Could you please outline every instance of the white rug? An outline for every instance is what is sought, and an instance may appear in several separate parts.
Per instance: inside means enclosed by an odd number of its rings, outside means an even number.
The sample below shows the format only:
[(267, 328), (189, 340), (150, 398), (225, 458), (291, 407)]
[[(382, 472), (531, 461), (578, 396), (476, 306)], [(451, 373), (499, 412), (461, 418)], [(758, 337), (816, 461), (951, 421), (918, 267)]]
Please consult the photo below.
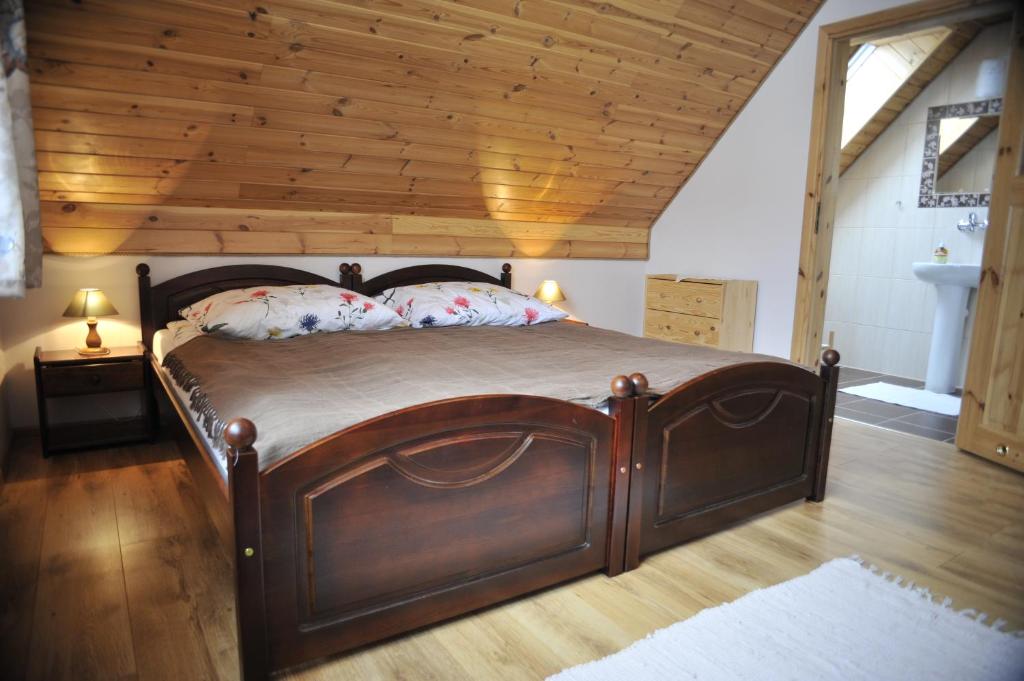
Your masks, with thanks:
[(947, 602), (935, 602), (927, 591), (863, 566), (855, 559), (842, 558), (826, 563), (809, 574), (746, 595), (733, 602), (701, 612), (687, 620), (658, 631), (614, 655), (562, 671), (548, 681), (800, 680), (817, 679), (880, 681), (891, 680), (1020, 681), (1024, 676), (1024, 636), (1002, 632), (1002, 622), (986, 625), (975, 611), (955, 612)]
[(952, 416), (958, 416), (960, 412), (961, 398), (954, 395), (943, 394), (882, 382), (877, 382), (869, 384), (840, 388), (841, 392), (945, 415)]

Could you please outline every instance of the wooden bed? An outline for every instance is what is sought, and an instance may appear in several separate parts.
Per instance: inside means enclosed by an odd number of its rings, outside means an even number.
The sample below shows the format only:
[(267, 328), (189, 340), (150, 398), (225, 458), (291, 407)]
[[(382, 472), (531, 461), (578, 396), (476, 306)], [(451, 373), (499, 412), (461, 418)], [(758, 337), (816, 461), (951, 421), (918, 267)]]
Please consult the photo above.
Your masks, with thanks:
[[(229, 456), (227, 484), (165, 373), (150, 352), (153, 368), (183, 422), (183, 453), (234, 561), (241, 672), (246, 681), (265, 678), (274, 671), (377, 641), (595, 571), (615, 575), (638, 566), (645, 555), (799, 499), (823, 500), (838, 372), (838, 353), (826, 350), (820, 375), (790, 364), (763, 362), (738, 364), (700, 376), (663, 395), (650, 395), (643, 374), (612, 376), (608, 414), (569, 402), (524, 395), (472, 396), (419, 405), (366, 421), (319, 440), (260, 472), (255, 449), (256, 427), (243, 417), (230, 421), (225, 434)], [(220, 290), (271, 284), (337, 284), (318, 275), (276, 266), (228, 266), (199, 271), (151, 287), (148, 265), (137, 266), (144, 342), (151, 349), (154, 332), (177, 318), (177, 310)], [(340, 285), (371, 296), (394, 286), (439, 281), (479, 281), (511, 287), (511, 268), (507, 263), (498, 277), (467, 268), (439, 265), (404, 268), (363, 282), (360, 265), (340, 265)]]

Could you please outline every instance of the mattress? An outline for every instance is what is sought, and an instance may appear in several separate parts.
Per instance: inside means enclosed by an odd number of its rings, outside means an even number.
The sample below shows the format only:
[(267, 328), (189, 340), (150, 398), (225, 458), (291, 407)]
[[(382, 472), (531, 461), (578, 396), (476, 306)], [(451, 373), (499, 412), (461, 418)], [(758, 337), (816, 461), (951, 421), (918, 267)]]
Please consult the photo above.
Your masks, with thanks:
[(663, 393), (695, 377), (724, 366), (753, 361), (784, 361), (777, 358), (668, 343), (565, 322), (553, 322), (529, 327), (460, 327), (318, 334), (274, 341), (243, 341), (204, 336), (177, 344), (162, 345), (163, 365), (214, 452), (223, 452), (222, 429), (231, 418), (243, 416), (256, 423), (261, 469), (326, 436), (372, 418), (407, 407), (443, 399), (484, 394), (525, 394), (564, 400), (595, 409), (606, 409), (612, 376), (638, 371), (647, 375), (654, 393)]

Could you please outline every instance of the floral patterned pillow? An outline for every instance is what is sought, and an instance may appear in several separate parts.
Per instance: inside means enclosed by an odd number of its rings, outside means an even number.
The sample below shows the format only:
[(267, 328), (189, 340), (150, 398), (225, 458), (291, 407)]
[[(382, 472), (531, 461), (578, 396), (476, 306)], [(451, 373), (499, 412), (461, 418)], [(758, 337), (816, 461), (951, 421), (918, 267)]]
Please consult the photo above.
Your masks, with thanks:
[(202, 333), (242, 339), (280, 339), (320, 332), (355, 330), (384, 330), (409, 324), (389, 308), (361, 295), (342, 288), (324, 285), (294, 285), (290, 286), (272, 286), (230, 290), (212, 295), (179, 311), (180, 316), (191, 323)]
[(522, 326), (565, 318), (568, 314), (534, 298), (502, 287), (483, 283), (439, 282), (390, 289), (377, 296), (377, 300), (394, 310), (402, 319), (408, 321), (415, 328), (447, 326), (466, 326), (489, 325)]

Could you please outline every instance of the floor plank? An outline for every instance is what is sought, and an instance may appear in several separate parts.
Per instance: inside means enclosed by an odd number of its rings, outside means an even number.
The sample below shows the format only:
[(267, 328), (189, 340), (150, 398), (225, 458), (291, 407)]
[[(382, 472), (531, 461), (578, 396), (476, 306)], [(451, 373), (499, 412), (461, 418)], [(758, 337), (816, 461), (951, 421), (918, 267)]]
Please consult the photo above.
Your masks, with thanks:
[[(928, 587), (935, 595), (952, 597), (956, 608), (975, 608), (1008, 621), (1011, 628), (1024, 628), (1024, 476), (955, 450), (952, 445), (841, 420), (836, 425), (828, 498), (824, 504), (796, 503), (732, 529), (646, 558), (640, 568), (610, 580), (598, 574), (416, 633), (289, 672), (281, 678), (309, 681), (340, 679), (537, 679), (571, 665), (611, 654), (655, 630), (756, 589), (804, 574), (826, 560), (850, 554)], [(1, 579), (4, 678), (238, 679), (230, 566), (186, 469), (171, 442), (40, 459), (35, 441), (19, 441), (11, 455), (11, 470), (0, 500), (0, 555), (12, 557)]]
[(27, 678), (40, 679), (135, 678), (135, 662), (125, 592), (110, 471), (79, 473), (52, 482), (48, 487), (33, 623)]

